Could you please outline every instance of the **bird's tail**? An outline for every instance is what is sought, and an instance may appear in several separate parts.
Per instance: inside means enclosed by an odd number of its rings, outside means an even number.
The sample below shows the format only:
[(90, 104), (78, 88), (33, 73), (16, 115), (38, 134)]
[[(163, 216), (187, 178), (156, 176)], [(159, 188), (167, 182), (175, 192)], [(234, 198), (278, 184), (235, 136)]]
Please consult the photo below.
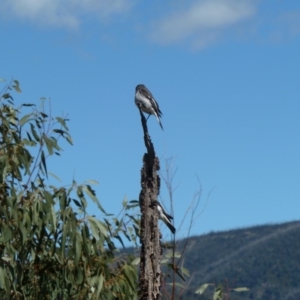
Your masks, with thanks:
[(176, 230), (174, 226), (170, 223), (166, 223), (166, 224), (172, 233), (175, 234)]
[(161, 130), (164, 130), (162, 124), (158, 115), (157, 114), (155, 115), (161, 128), (163, 129)]
[[(163, 211), (163, 215), (161, 216), (161, 220), (163, 221), (173, 234), (175, 234), (176, 230), (174, 226), (172, 225), (170, 220), (172, 217), (167, 214)], [(171, 217), (170, 219), (167, 217)]]

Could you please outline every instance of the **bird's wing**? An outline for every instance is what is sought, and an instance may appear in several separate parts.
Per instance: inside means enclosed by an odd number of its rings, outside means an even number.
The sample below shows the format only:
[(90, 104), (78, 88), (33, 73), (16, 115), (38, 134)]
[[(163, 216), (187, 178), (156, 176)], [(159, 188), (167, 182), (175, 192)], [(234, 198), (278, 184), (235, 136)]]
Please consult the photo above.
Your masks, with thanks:
[(152, 106), (159, 117), (161, 117), (162, 113), (159, 108), (159, 106), (152, 94), (145, 86), (139, 88), (140, 93), (145, 97), (151, 102), (151, 106)]

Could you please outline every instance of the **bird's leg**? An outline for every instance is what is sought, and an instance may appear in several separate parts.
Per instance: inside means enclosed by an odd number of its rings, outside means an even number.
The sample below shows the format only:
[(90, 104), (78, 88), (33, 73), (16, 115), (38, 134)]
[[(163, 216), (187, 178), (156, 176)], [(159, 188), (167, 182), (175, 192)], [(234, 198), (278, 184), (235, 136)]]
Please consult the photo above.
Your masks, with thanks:
[(148, 116), (146, 120), (147, 121), (151, 114), (148, 114)]

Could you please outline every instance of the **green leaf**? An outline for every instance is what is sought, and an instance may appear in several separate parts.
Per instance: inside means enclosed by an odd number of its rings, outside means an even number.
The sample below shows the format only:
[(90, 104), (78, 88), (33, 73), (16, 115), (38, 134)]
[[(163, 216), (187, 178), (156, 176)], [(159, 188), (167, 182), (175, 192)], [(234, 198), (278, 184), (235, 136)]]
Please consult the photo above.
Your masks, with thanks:
[(29, 107), (33, 106), (37, 106), (34, 104), (26, 103), (28, 104), (22, 104), (21, 106)]
[(82, 206), (80, 202), (75, 199), (72, 199), (75, 204), (79, 207), (81, 208)]
[(80, 200), (83, 208), (85, 209), (87, 205), (87, 202), (84, 195), (82, 190), (82, 186), (78, 186), (77, 189), (76, 193)]
[(179, 268), (182, 274), (186, 276), (190, 276), (189, 270), (183, 267), (181, 267)]
[(132, 268), (133, 267), (126, 264), (123, 267), (124, 274), (128, 283), (129, 283), (132, 290), (136, 289), (135, 288), (135, 283), (136, 285), (135, 278), (135, 273)]
[(44, 151), (42, 150), (41, 154), (41, 158), (42, 164), (44, 168), (47, 179), (48, 177), (46, 162)]
[(56, 149), (59, 151), (61, 150), (61, 149), (57, 143), (57, 140), (53, 137), (49, 138), (52, 140), (52, 144), (51, 145)]
[(84, 278), (83, 274), (83, 270), (81, 268), (77, 268), (75, 269), (76, 271), (76, 279), (75, 283), (78, 285), (82, 284)]
[(19, 84), (18, 80), (14, 80), (13, 82), (15, 83), (11, 86), (15, 89), (16, 92), (21, 93), (20, 85)]
[(88, 184), (89, 183), (90, 184), (97, 185), (100, 183), (98, 181), (94, 180), (87, 180), (84, 182)]
[(45, 120), (48, 116), (48, 115), (42, 112), (40, 112), (40, 114)]
[(89, 185), (83, 185), (82, 188), (87, 195), (92, 199), (94, 203), (96, 203), (98, 207), (103, 213), (107, 214), (101, 205), (99, 201), (95, 195), (95, 193)]
[(6, 273), (5, 271), (2, 267), (1, 265), (0, 270), (0, 289), (2, 289), (6, 290), (5, 278), (6, 276), (5, 277)]
[(46, 134), (43, 133), (42, 137), (46, 145), (49, 155), (52, 155), (53, 153), (53, 140), (47, 137)]
[(220, 285), (215, 291), (213, 295), (213, 300), (222, 300), (222, 294), (223, 296), (222, 288)]
[(58, 133), (64, 137), (64, 134), (68, 132), (63, 131), (65, 130), (57, 129), (53, 129), (54, 132)]
[[(180, 268), (175, 268), (175, 272), (183, 281), (187, 281), (186, 280), (181, 273), (181, 272)], [(174, 268), (173, 264), (167, 264), (167, 265), (170, 269), (174, 270)]]
[(12, 135), (17, 145), (18, 144), (19, 144), (21, 140), (20, 141), (20, 137), (19, 134), (14, 131), (12, 131)]
[(22, 126), (31, 118), (33, 114), (31, 112), (30, 114), (24, 115), (19, 121), (19, 125)]
[(62, 117), (56, 117), (56, 120), (67, 130), (69, 130), (67, 126), (65, 121), (67, 120), (60, 118)]
[(210, 283), (204, 283), (206, 284), (202, 284), (195, 292), (196, 294), (200, 294), (200, 295), (204, 293), (208, 286), (213, 285)]
[(48, 174), (57, 180), (61, 182), (61, 180), (58, 176), (51, 172), (48, 172)]
[(60, 207), (63, 211), (66, 209), (66, 193), (64, 189), (60, 189), (58, 196), (59, 197)]
[(99, 238), (99, 230), (106, 238), (108, 235), (108, 233), (106, 228), (104, 224), (103, 224), (98, 220), (95, 217), (89, 216), (88, 215), (87, 220), (88, 220), (92, 230), (92, 234), (96, 239)]
[(25, 171), (24, 175), (30, 174), (30, 160), (29, 162), (26, 156), (27, 155), (18, 154), (17, 153), (17, 157), (19, 161), (20, 161), (22, 165), (25, 169)]
[(76, 232), (76, 236), (75, 249), (76, 247), (75, 252), (75, 261), (74, 261), (76, 266), (78, 266), (78, 264), (80, 260), (82, 252), (82, 238), (80, 233), (78, 232)]
[(40, 140), (40, 138), (37, 133), (33, 124), (31, 123), (30, 122), (31, 131), (36, 141), (39, 142)]
[(139, 201), (137, 200), (130, 200), (129, 203), (136, 204), (140, 205), (139, 204)]
[(234, 288), (233, 291), (238, 292), (250, 291), (249, 290), (247, 287), (240, 287), (238, 288)]
[[(116, 238), (118, 241), (119, 239), (119, 241), (123, 247), (124, 249), (125, 247), (123, 241), (119, 235), (117, 234), (113, 237)], [(130, 237), (129, 240), (130, 242)]]
[(96, 291), (97, 298), (98, 298), (102, 289), (104, 280), (104, 276), (101, 274), (103, 273), (101, 273), (98, 280), (97, 287), (97, 293)]
[(51, 205), (51, 222), (52, 228), (51, 228), (54, 233), (57, 229), (57, 220), (55, 211), (54, 207), (55, 209), (54, 205)]
[(66, 139), (69, 143), (69, 144), (73, 145), (73, 142), (71, 136), (68, 135), (65, 137)]
[(0, 162), (4, 162), (7, 163), (8, 155), (4, 154), (6, 155), (1, 154), (3, 155), (0, 155)]
[(62, 261), (61, 261), (59, 256), (55, 253), (54, 256), (58, 262), (62, 265), (63, 264)]
[(37, 143), (36, 142), (32, 140), (27, 140), (25, 137), (22, 141), (24, 145), (29, 146), (36, 146)]
[(131, 263), (133, 265), (139, 265), (140, 263), (140, 257), (136, 257)]

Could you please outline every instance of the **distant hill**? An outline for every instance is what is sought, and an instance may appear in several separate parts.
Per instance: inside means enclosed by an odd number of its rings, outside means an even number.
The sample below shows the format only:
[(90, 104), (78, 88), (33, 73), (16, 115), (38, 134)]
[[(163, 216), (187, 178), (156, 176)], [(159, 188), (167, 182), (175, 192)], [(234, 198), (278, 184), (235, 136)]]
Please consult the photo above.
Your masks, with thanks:
[[(184, 258), (184, 267), (188, 269), (192, 278), (185, 293), (179, 297), (184, 300), (191, 300), (195, 299), (202, 300), (212, 300), (212, 291), (208, 290), (204, 295), (196, 295), (195, 291), (202, 283), (212, 283), (221, 284), (225, 287), (248, 287), (250, 290), (246, 292), (230, 294), (230, 299), (253, 300), (300, 300), (300, 221), (295, 221), (281, 224), (257, 226), (220, 232), (213, 232), (204, 235), (191, 237), (188, 240), (188, 246)], [(182, 247), (185, 240), (179, 241), (178, 248)]]
[(225, 286), (236, 287), (248, 287), (251, 291), (234, 294), (232, 293), (230, 299), (281, 300), (300, 300), (300, 221), (280, 224), (259, 226), (214, 233), (214, 232), (201, 236), (188, 238), (189, 246), (185, 256), (185, 267), (194, 275), (185, 296), (180, 299), (212, 299), (209, 297), (195, 295), (194, 292), (202, 283), (221, 283)]

